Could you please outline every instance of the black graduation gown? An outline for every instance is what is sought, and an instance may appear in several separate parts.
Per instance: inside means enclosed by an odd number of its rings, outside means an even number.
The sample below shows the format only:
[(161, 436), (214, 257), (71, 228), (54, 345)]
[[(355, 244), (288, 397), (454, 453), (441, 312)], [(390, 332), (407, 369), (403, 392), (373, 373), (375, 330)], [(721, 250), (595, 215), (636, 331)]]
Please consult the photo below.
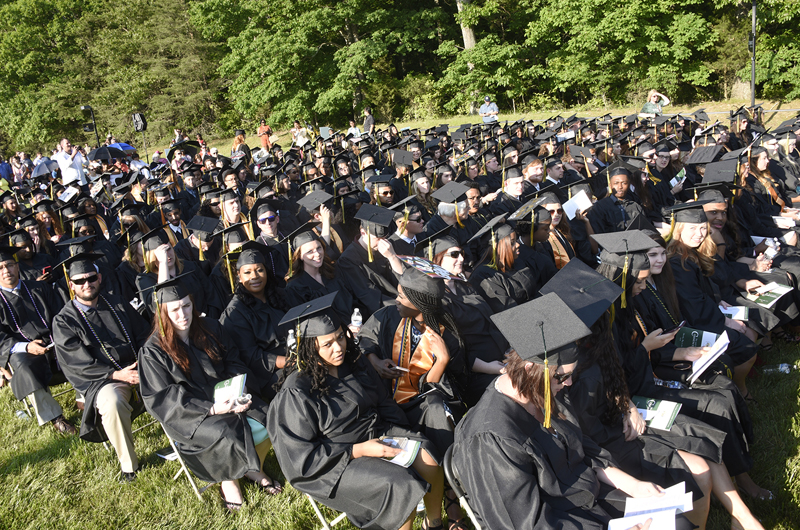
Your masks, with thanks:
[(463, 395), (464, 400), (468, 406), (473, 406), (478, 402), (484, 391), (494, 380), (497, 376), (493, 374), (489, 374), (472, 371), (472, 366), (477, 358), (485, 362), (499, 361), (503, 362), (505, 353), (509, 346), (507, 341), (490, 319), (493, 312), (489, 305), (470, 284), (464, 281), (455, 281), (452, 291), (448, 288), (445, 294), (445, 309), (452, 314), (460, 332), (464, 344), (468, 378), (468, 383)]
[(735, 365), (740, 365), (755, 355), (757, 347), (747, 336), (736, 331), (725, 327), (725, 317), (719, 309), (710, 279), (704, 276), (698, 266), (690, 260), (685, 261), (686, 270), (681, 263), (680, 257), (676, 255), (670, 258), (670, 262), (675, 280), (675, 287), (679, 302), (680, 310), (685, 319), (698, 329), (719, 334), (726, 330), (730, 343), (726, 352), (730, 357)]
[(128, 261), (122, 261), (116, 269), (114, 274), (117, 276), (120, 287), (120, 298), (124, 299), (127, 302), (139, 297), (138, 290), (136, 286), (136, 278), (139, 273), (132, 267)]
[[(729, 472), (734, 476), (747, 471), (752, 467), (753, 461), (749, 451), (749, 445), (754, 439), (751, 419), (747, 405), (739, 390), (727, 375), (727, 370), (721, 370), (712, 365), (689, 389), (673, 389), (661, 387), (660, 392), (663, 398), (682, 403), (681, 413), (704, 422), (727, 434), (722, 446), (722, 458)], [(634, 299), (634, 304), (648, 331), (656, 329), (670, 329), (676, 325), (656, 291), (651, 285)], [(671, 361), (675, 348), (672, 342), (664, 347), (650, 352), (651, 365), (656, 376), (666, 380), (676, 380), (675, 374), (680, 372), (675, 369), (675, 364)]]
[(527, 267), (506, 272), (502, 272), (485, 265), (479, 265), (469, 278), (469, 282), (490, 306), (493, 312), (497, 313), (524, 303), (533, 299), (538, 295), (537, 282), (533, 272)]
[(254, 380), (247, 385), (261, 395), (262, 399), (269, 400), (274, 396), (273, 385), (278, 381), (276, 361), (278, 356), (285, 355), (285, 341), (278, 334), (278, 324), (283, 317), (284, 312), (254, 298), (255, 305), (249, 305), (236, 296), (234, 296), (220, 318), (220, 323), (224, 331), (228, 333), (238, 348), (240, 359), (250, 370), (254, 376)]
[(382, 306), (393, 304), (398, 294), (397, 289), (399, 277), (392, 268), (388, 260), (377, 252), (373, 251), (373, 262), (369, 263), (367, 250), (357, 241), (347, 247), (337, 262), (337, 268), (353, 296), (355, 306), (359, 307), (364, 318), (368, 318)]
[[(121, 369), (137, 361), (136, 355), (147, 336), (149, 325), (129, 304), (119, 298), (105, 295), (105, 299), (98, 299), (98, 308), (91, 308), (85, 311), (86, 321), (73, 302), (69, 301), (53, 319), (53, 333), (56, 353), (63, 371), (68, 380), (85, 399), (80, 435), (83, 440), (101, 442), (107, 440), (96, 405), (97, 393), (107, 384), (112, 382), (110, 375), (118, 369), (107, 356), (106, 351)], [(106, 347), (104, 351), (98, 340)], [(110, 307), (114, 307), (115, 316)], [(144, 411), (143, 405), (138, 411)]]
[(189, 469), (200, 479), (211, 483), (241, 478), (248, 473), (262, 470), (246, 416), (266, 425), (267, 404), (257, 396), (253, 396), (253, 401), (247, 412), (242, 414), (231, 413), (208, 416), (213, 403), (214, 385), (244, 372), (249, 380), (253, 379), (247, 368), (241, 361), (235, 346), (216, 321), (206, 318), (203, 323), (222, 344), (221, 361), (215, 365), (204, 351), (191, 344), (180, 344), (189, 358), (190, 374), (185, 373), (159, 345), (158, 335), (151, 335), (140, 351), (139, 360), (140, 387), (145, 406), (149, 413), (162, 424), (175, 443)]
[(15, 397), (19, 400), (38, 389), (46, 388), (54, 374), (60, 375), (53, 350), (38, 356), (23, 352), (11, 354), (11, 350), (15, 343), (39, 339), (48, 344), (52, 343), (51, 326), (53, 317), (64, 305), (48, 284), (37, 282), (25, 282), (20, 280), (18, 294), (2, 290), (0, 302), (0, 366), (10, 365), (15, 373), (10, 383)]
[[(467, 377), (465, 359), (457, 338), (446, 329), (442, 337), (450, 355), (450, 360), (444, 373), (448, 376), (435, 385), (438, 390), (424, 396), (418, 396), (400, 405), (413, 429), (419, 429), (437, 448), (441, 456), (453, 442), (453, 426), (447, 416), (444, 403), (458, 397), (466, 387)], [(402, 319), (396, 306), (381, 308), (366, 321), (358, 335), (360, 348), (364, 355), (374, 354), (382, 359), (392, 359), (394, 337)], [(462, 410), (450, 410), (457, 420), (462, 414)], [(392, 380), (381, 379), (389, 391), (392, 385)], [(453, 393), (453, 385), (458, 389), (458, 393)], [(423, 394), (428, 387), (420, 389)], [(451, 403), (451, 408), (458, 406)]]
[(289, 266), (288, 245), (280, 243), (278, 239), (267, 236), (262, 233), (254, 240), (269, 247), (273, 251), (266, 255), (266, 267), (271, 270), (276, 281), (279, 287), (285, 287), (285, 278), (289, 270)]
[(422, 436), (407, 429), (407, 421), (403, 412), (391, 398), (385, 386), (365, 358), (361, 357), (353, 365), (344, 364), (338, 368), (338, 379), (328, 375), (326, 380), (329, 390), (327, 395), (320, 395), (311, 389), (311, 377), (295, 371), (286, 380), (270, 407), (267, 428), (270, 434), (277, 460), (285, 477), (293, 487), (335, 510), (346, 513), (350, 521), (359, 528), (381, 530), (400, 527), (427, 491), (429, 485), (410, 468), (403, 468), (380, 458), (366, 457), (351, 459), (352, 445), (383, 436), (408, 438), (423, 441), (422, 447), (435, 458), (440, 458), (433, 446)]
[(468, 495), (470, 504), (486, 528), (585, 530), (603, 530), (611, 517), (597, 502), (602, 488), (594, 470), (614, 466), (612, 456), (600, 448), (576, 426), (553, 415), (552, 426), (557, 435), (551, 434), (521, 406), (493, 388), (489, 388), (478, 403), (456, 428), (456, 441), (452, 450), (452, 463)]
[(219, 246), (216, 239), (215, 239), (208, 251), (203, 253), (205, 260), (201, 261), (199, 255), (199, 249), (192, 244), (190, 238), (185, 238), (178, 241), (174, 248), (176, 256), (183, 261), (192, 261), (198, 264), (200, 268), (206, 276), (210, 276), (214, 263), (218, 260)]
[[(626, 199), (621, 201), (612, 194), (596, 202), (587, 214), (594, 232), (598, 234), (622, 231), (626, 229), (629, 222), (638, 215), (645, 215), (645, 212), (639, 204), (631, 200)], [(621, 203), (625, 214), (623, 219), (623, 213), (619, 206)]]
[(387, 238), (392, 245), (396, 254), (401, 255), (414, 256), (414, 245), (406, 241), (400, 237), (397, 233), (394, 233)]
[(495, 217), (504, 213), (513, 213), (521, 207), (523, 203), (520, 198), (513, 197), (504, 191), (497, 195), (497, 197), (490, 203), (489, 208), (493, 217)]
[(51, 255), (44, 253), (35, 253), (29, 263), (19, 262), (19, 276), (22, 281), (31, 282), (36, 282), (38, 278), (42, 276), (44, 268), (51, 267), (57, 263)]
[[(695, 481), (690, 470), (676, 450), (683, 450), (717, 462), (721, 461), (720, 446), (726, 434), (679, 413), (670, 431), (647, 428), (643, 434), (630, 441), (625, 440), (621, 418), (611, 425), (604, 424), (601, 419), (610, 406), (606, 397), (606, 389), (601, 371), (597, 363), (593, 363), (575, 378), (565, 397), (577, 415), (582, 431), (596, 443), (610, 452), (617, 463), (619, 468), (638, 479), (655, 483), (665, 488), (686, 481), (687, 489), (693, 491), (695, 501), (703, 497), (702, 492)], [(578, 363), (589, 363), (588, 359), (580, 358)]]
[(353, 297), (346, 283), (341, 279), (337, 266), (337, 271), (333, 279), (328, 279), (322, 276), (323, 284), (321, 284), (304, 271), (299, 275), (289, 281), (285, 290), (290, 306), (294, 307), (306, 302), (311, 301), (331, 293), (338, 291), (333, 308), (344, 323), (349, 323), (353, 310)]

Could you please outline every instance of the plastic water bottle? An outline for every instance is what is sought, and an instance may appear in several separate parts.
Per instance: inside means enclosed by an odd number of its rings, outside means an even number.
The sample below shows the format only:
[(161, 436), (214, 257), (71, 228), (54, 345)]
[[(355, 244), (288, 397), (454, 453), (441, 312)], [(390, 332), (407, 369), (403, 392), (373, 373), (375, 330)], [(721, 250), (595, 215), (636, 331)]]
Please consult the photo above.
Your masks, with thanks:
[(288, 334), (287, 341), (286, 341), (290, 351), (292, 351), (295, 349), (297, 342), (295, 335), (295, 331), (294, 329), (290, 329)]
[(350, 325), (354, 327), (361, 328), (363, 323), (363, 319), (359, 309), (355, 308), (353, 313), (351, 319)]
[(25, 421), (27, 421), (31, 419), (30, 417), (25, 411), (21, 410), (16, 410), (15, 414), (18, 419)]
[(762, 374), (773, 374), (780, 373), (789, 374), (795, 367), (787, 363), (782, 363), (777, 365), (773, 365), (762, 368)]

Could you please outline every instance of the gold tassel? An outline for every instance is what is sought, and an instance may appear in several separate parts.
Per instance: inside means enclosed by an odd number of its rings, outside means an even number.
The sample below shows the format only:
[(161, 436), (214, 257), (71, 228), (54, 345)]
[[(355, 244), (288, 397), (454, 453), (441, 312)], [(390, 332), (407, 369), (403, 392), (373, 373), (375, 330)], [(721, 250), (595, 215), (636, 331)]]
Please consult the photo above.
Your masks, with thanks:
[(621, 308), (627, 308), (626, 292), (626, 288), (627, 276), (629, 264), (629, 256), (626, 255), (624, 265), (623, 265), (621, 286), (623, 290), (621, 297)]
[(70, 280), (67, 272), (66, 265), (62, 265), (63, 270), (69, 292), (70, 300), (74, 300), (74, 293), (70, 285)]
[(170, 243), (174, 248), (177, 243), (177, 239), (171, 228), (170, 229), (169, 227), (164, 230), (166, 233)]
[(293, 252), (292, 248), (291, 241), (289, 238), (287, 241), (288, 250), (289, 270), (289, 274), (293, 274)]
[(157, 294), (154, 290), (153, 295), (155, 301), (156, 309), (156, 317), (159, 327), (160, 336), (164, 337), (165, 335), (164, 329), (160, 313), (160, 305), (158, 301)]
[(432, 241), (429, 240), (428, 249), (428, 257), (429, 261), (433, 262), (434, 261), (433, 250)]
[(161, 218), (162, 225), (166, 224), (165, 215), (164, 216), (163, 206), (162, 208), (159, 204), (159, 207)]
[(669, 242), (672, 238), (675, 226), (675, 215), (673, 211), (671, 214), (670, 228), (669, 232), (665, 238), (665, 242)]
[(403, 220), (404, 224), (404, 230), (407, 229), (409, 218), (410, 212), (407, 206), (404, 209), (404, 216)]
[(550, 384), (549, 361), (547, 351), (546, 341), (542, 321), (539, 324), (542, 337), (544, 353), (544, 369), (545, 373), (544, 382), (544, 419), (543, 426), (548, 430), (551, 426), (551, 417), (552, 413), (551, 406), (551, 388)]
[(233, 275), (230, 262), (228, 255), (226, 255), (225, 258), (226, 259), (227, 271), (232, 294), (235, 290)]
[(199, 261), (205, 261), (205, 257), (202, 245), (202, 241), (198, 238), (198, 243), (199, 243), (198, 247)]
[(341, 198), (340, 200), (341, 206), (342, 219), (342, 223), (343, 225), (346, 221), (345, 216), (345, 211), (344, 198)]
[(367, 238), (367, 245), (368, 259), (369, 263), (373, 262), (374, 258), (371, 246), (371, 236), (369, 230), (369, 229), (366, 230)]
[(455, 211), (455, 215), (458, 227), (460, 228), (464, 228), (464, 226), (461, 220), (460, 219), (458, 208), (458, 202), (454, 202)]
[(494, 230), (492, 227), (491, 232), (491, 236), (492, 256), (492, 260), (489, 267), (496, 270), (498, 269), (497, 262), (497, 251), (496, 253), (497, 246), (497, 242)]

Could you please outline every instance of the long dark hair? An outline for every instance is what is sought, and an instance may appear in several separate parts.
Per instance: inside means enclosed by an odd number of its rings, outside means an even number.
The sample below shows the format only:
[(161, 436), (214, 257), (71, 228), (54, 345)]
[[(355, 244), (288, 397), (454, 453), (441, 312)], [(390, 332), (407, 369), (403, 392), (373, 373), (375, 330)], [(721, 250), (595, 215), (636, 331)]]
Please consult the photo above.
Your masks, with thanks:
[[(543, 364), (539, 364), (533, 363), (528, 367), (528, 361), (523, 360), (513, 348), (505, 356), (506, 365), (505, 370), (515, 390), (522, 396), (526, 398), (534, 405), (540, 409), (544, 410), (545, 401), (544, 400), (544, 378), (547, 377)], [(550, 399), (550, 405), (554, 415), (558, 414), (558, 417), (563, 417), (558, 411), (557, 401), (551, 392)], [(551, 365), (551, 370), (555, 371), (556, 365)]]
[[(159, 304), (159, 314), (154, 319), (150, 335), (157, 337), (158, 344), (180, 368), (187, 377), (191, 378), (190, 371), (190, 361), (184, 343), (179, 338), (169, 317), (167, 309), (165, 304)], [(221, 362), (224, 347), (220, 341), (205, 325), (202, 318), (195, 308), (194, 301), (190, 294), (192, 302), (192, 319), (189, 330), (189, 342), (206, 353), (214, 364)], [(163, 335), (160, 333), (163, 328)]]
[[(278, 381), (273, 388), (277, 393), (288, 378), (293, 372), (297, 371), (310, 377), (312, 382), (311, 386), (312, 390), (322, 396), (326, 396), (329, 392), (327, 381), (328, 371), (326, 362), (320, 357), (317, 337), (301, 337), (296, 347), (296, 356), (287, 343), (286, 356), (286, 364)], [(361, 354), (353, 336), (349, 329), (344, 326), (343, 330), (347, 340), (344, 363), (352, 365), (354, 372), (359, 369), (357, 361)]]
[(607, 311), (591, 327), (592, 334), (581, 342), (579, 346), (582, 355), (576, 371), (576, 377), (596, 363), (601, 371), (605, 396), (609, 406), (599, 419), (605, 425), (619, 425), (623, 416), (627, 413), (630, 396), (624, 372), (614, 344), (610, 316)]
[[(272, 307), (280, 310), (286, 313), (291, 308), (277, 286), (275, 277), (270, 269), (265, 266), (265, 270), (267, 279), (264, 289), (264, 293), (268, 304)], [(253, 307), (257, 304), (258, 300), (239, 282), (237, 273), (234, 295), (248, 307)]]
[[(635, 270), (629, 270), (626, 283), (624, 295), (627, 301), (626, 308), (621, 307), (622, 295), (615, 301), (612, 307), (614, 318), (612, 323), (617, 324), (618, 331), (627, 344), (637, 346), (643, 338), (641, 335), (641, 330), (637, 327), (632, 296), (633, 287), (641, 271)], [(614, 265), (606, 263), (601, 263), (596, 270), (600, 274), (621, 286), (622, 269)]]

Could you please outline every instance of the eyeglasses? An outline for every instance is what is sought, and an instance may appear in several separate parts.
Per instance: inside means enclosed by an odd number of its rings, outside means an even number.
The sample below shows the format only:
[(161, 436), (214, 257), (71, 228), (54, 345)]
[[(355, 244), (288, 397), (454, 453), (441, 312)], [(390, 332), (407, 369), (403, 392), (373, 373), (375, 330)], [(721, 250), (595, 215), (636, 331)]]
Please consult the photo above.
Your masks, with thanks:
[(98, 274), (94, 274), (90, 276), (85, 278), (79, 279), (71, 279), (71, 282), (77, 285), (81, 286), (87, 283), (94, 283), (99, 280), (98, 279)]
[(414, 219), (410, 218), (407, 220), (410, 222), (420, 222), (422, 221), (422, 217), (420, 216), (421, 217), (413, 218)]
[(554, 372), (553, 377), (559, 384), (564, 384), (562, 383), (571, 377), (572, 377), (573, 373), (574, 372), (567, 372), (569, 373), (558, 374), (560, 373), (555, 373)]
[(669, 155), (658, 155), (657, 158), (663, 160), (668, 160), (672, 157)]
[(272, 222), (278, 217), (274, 215), (271, 216), (267, 216), (258, 218), (258, 222), (261, 223)]
[(561, 214), (563, 213), (563, 209), (562, 208), (558, 208), (556, 209), (550, 209), (546, 210), (552, 215), (553, 214)]
[(455, 259), (459, 257), (464, 255), (464, 252), (461, 250), (455, 250), (453, 251), (447, 253), (447, 254), (450, 258)]

